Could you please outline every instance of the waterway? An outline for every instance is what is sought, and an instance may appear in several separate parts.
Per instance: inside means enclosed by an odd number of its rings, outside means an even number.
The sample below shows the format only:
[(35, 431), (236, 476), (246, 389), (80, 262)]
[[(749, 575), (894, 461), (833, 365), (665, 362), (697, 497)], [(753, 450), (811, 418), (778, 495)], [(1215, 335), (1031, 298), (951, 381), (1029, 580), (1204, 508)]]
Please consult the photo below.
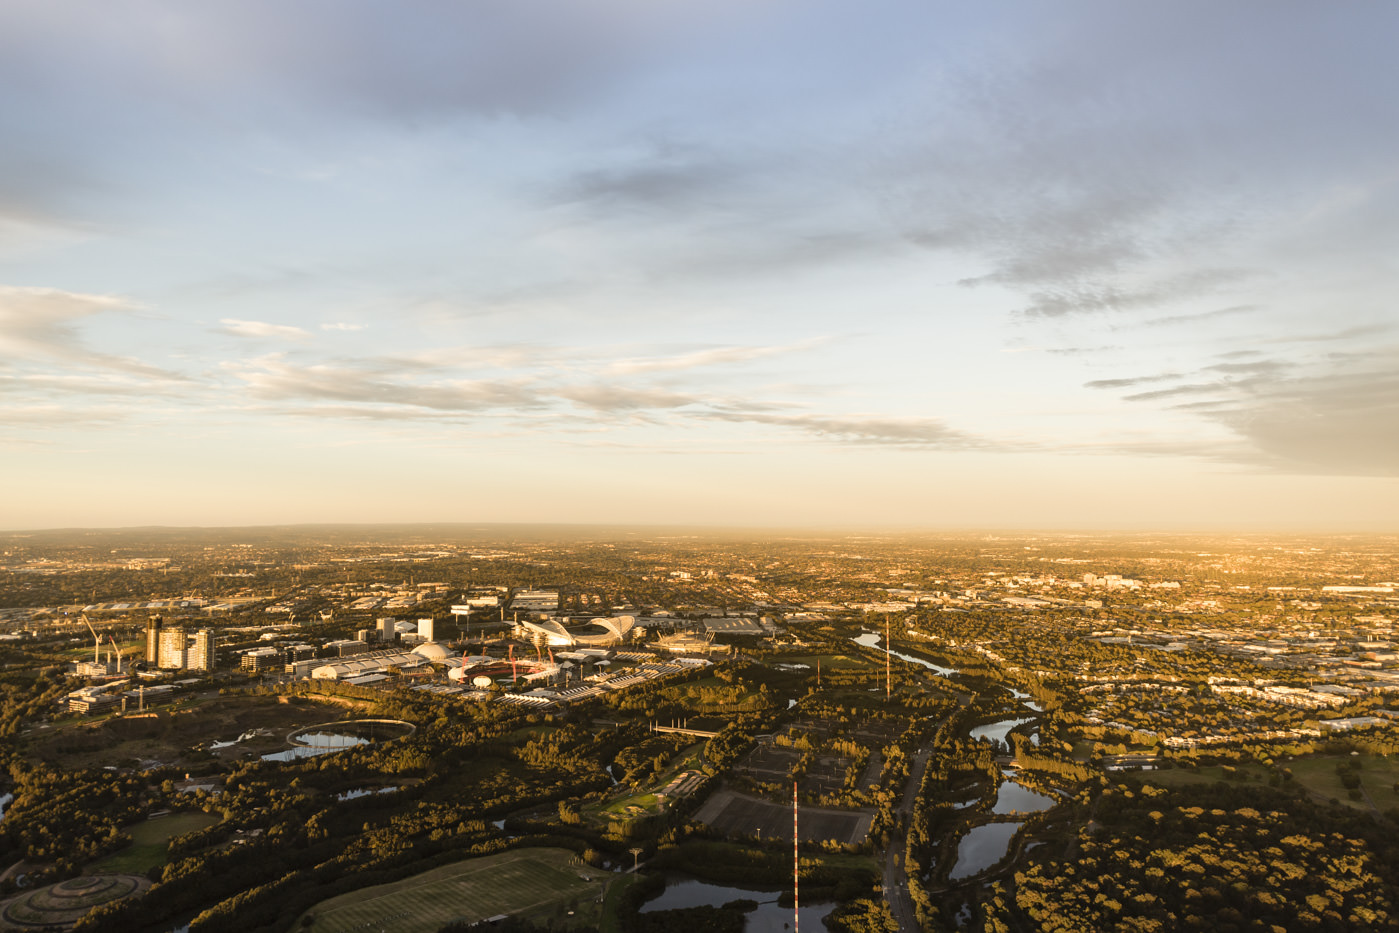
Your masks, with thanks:
[[(749, 889), (716, 884), (678, 875), (667, 875), (667, 888), (659, 897), (646, 903), (641, 909), (641, 913), (706, 905), (719, 906), (740, 899), (758, 901), (758, 907), (747, 914), (745, 933), (782, 933), (790, 931), (794, 917), (793, 908), (779, 906), (777, 899), (784, 889)], [(799, 921), (802, 928), (812, 930), (824, 929), (822, 918), (834, 908), (833, 902), (801, 905), (799, 912)]]
[(975, 727), (969, 733), (971, 739), (975, 741), (984, 738), (988, 739), (997, 744), (1008, 746), (1008, 734), (1015, 728), (1021, 725), (1035, 721), (1035, 717), (1005, 719)]
[[(951, 677), (960, 673), (959, 669), (950, 668), (938, 665), (926, 659), (902, 653), (894, 650), (888, 651), (892, 656), (908, 662), (920, 665), (944, 677)], [(866, 632), (851, 639), (855, 642), (865, 647), (878, 648), (884, 636), (874, 632)]]
[(389, 787), (367, 788), (357, 788), (339, 793), (336, 798), (339, 802), (368, 796), (393, 793), (403, 789), (396, 786), (387, 786)]
[(1023, 823), (1019, 822), (1000, 822), (979, 825), (968, 831), (959, 842), (956, 859), (948, 879), (955, 882), (974, 875), (992, 867), (1005, 857), (1012, 839)]
[(340, 751), (369, 743), (371, 739), (342, 733), (316, 732), (300, 734), (294, 737), (294, 741), (301, 743), (292, 748), (279, 752), (263, 755), (261, 760), (272, 761), (288, 761)]
[(1033, 813), (1045, 810), (1053, 806), (1056, 802), (1053, 798), (1037, 792), (1015, 781), (1007, 780), (1000, 783), (997, 792), (997, 797), (992, 809), (993, 814), (1002, 815), (1014, 813)]

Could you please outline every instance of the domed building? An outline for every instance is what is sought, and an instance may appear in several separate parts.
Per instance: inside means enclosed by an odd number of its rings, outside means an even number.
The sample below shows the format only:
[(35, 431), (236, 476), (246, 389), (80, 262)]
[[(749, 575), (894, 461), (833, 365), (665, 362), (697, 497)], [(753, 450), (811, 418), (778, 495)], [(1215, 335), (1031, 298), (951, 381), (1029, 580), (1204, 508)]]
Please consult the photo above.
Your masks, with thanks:
[(449, 660), (460, 660), (451, 656), (445, 646), (436, 642), (426, 642), (412, 649), (412, 653), (422, 657), (431, 663), (438, 664), (448, 664)]

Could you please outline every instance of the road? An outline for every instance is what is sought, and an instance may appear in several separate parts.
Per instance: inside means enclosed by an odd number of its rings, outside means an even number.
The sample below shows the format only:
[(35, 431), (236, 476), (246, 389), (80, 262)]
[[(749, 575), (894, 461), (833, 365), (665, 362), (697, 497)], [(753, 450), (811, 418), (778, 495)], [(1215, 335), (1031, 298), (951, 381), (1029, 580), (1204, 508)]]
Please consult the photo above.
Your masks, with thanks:
[(903, 864), (903, 856), (906, 851), (907, 826), (931, 754), (930, 750), (920, 748), (913, 758), (909, 776), (900, 801), (896, 809), (897, 823), (904, 828), (903, 832), (894, 834), (886, 850), (883, 877), (883, 894), (899, 930), (905, 933), (916, 933), (920, 929), (912, 901), (908, 891)]

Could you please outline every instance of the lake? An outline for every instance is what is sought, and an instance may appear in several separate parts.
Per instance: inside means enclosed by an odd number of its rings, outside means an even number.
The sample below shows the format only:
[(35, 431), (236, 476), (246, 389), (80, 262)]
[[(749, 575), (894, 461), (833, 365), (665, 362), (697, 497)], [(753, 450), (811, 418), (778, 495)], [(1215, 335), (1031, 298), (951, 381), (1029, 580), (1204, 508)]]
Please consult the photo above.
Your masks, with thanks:
[(994, 866), (1004, 857), (1015, 834), (1023, 824), (1019, 822), (999, 822), (979, 825), (968, 831), (959, 842), (956, 861), (949, 875), (949, 880), (956, 881), (970, 877)]
[[(785, 889), (752, 889), (721, 885), (682, 876), (667, 876), (667, 887), (659, 897), (646, 903), (641, 909), (641, 913), (707, 905), (718, 907), (735, 900), (745, 899), (759, 901), (759, 906), (748, 914), (744, 933), (780, 933), (791, 928), (795, 912), (790, 908), (777, 905), (777, 898)], [(810, 930), (825, 929), (821, 919), (835, 907), (831, 902), (802, 904), (799, 912), (801, 927)]]

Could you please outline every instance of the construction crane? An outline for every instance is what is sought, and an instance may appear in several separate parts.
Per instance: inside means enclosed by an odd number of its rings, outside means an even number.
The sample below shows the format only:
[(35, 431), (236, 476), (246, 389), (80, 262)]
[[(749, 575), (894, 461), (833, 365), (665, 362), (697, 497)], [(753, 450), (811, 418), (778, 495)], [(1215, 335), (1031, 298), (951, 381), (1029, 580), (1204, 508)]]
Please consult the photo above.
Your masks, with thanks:
[(85, 612), (81, 617), (83, 621), (88, 627), (94, 638), (94, 664), (100, 664), (100, 649), (101, 637), (97, 634)]
[(117, 660), (116, 672), (119, 674), (123, 671), (123, 665), (122, 654), (119, 646), (109, 632), (107, 636), (116, 654)]

